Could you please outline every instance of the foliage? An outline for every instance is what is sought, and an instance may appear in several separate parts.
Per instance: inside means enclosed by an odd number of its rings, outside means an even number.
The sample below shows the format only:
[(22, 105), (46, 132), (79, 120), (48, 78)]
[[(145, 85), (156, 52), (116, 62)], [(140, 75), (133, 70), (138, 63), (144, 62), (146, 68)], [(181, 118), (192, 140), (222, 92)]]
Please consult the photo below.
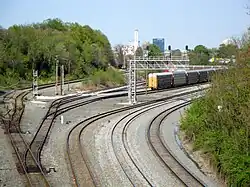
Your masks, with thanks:
[(236, 45), (231, 44), (225, 45), (226, 44), (221, 44), (219, 47), (217, 54), (217, 56), (221, 57), (222, 58), (231, 58), (232, 56), (236, 56), (237, 52), (237, 50), (238, 50)]
[(162, 56), (162, 53), (159, 47), (153, 44), (149, 44), (148, 48), (149, 48), (148, 56), (150, 57), (157, 56)]
[(100, 85), (109, 87), (123, 85), (125, 84), (125, 79), (124, 74), (120, 72), (115, 69), (111, 68), (109, 68), (105, 71), (101, 70), (97, 70), (90, 75), (90, 82), (89, 80), (88, 85), (100, 86), (98, 85)]
[(65, 23), (59, 19), (49, 19), (42, 22), (28, 25), (14, 25), (7, 29), (0, 29), (0, 74), (3, 78), (7, 74), (14, 74), (18, 77), (13, 81), (1, 79), (1, 85), (6, 86), (18, 81), (23, 80), (32, 81), (32, 68), (37, 69), (42, 78), (49, 78), (54, 74), (55, 70), (56, 57), (58, 57), (59, 63), (64, 65), (65, 69), (65, 74), (69, 77), (79, 78), (82, 77), (87, 76), (95, 69), (101, 69), (105, 70), (109, 65), (115, 65), (113, 53), (109, 42), (106, 36), (99, 30), (94, 30), (90, 27), (88, 25), (82, 26), (77, 23)]
[(189, 49), (188, 56), (189, 54), (190, 64), (202, 65), (206, 65), (210, 64), (209, 59), (212, 58), (216, 58), (221, 59), (219, 58), (225, 59), (229, 59), (231, 60), (233, 56), (235, 57), (238, 52), (238, 46), (235, 44), (230, 44), (224, 45), (226, 44), (222, 44), (218, 47), (220, 48), (215, 48), (209, 49), (202, 45), (198, 45), (193, 49), (195, 50), (190, 50)]
[(203, 65), (207, 65), (209, 62), (210, 56), (209, 51), (205, 46), (201, 45), (197, 45), (194, 49), (195, 50), (190, 50), (188, 54), (189, 55), (190, 63), (190, 64)]
[[(224, 174), (229, 185), (236, 186), (250, 186), (250, 180), (250, 117), (249, 113), (250, 109), (250, 81), (248, 77), (250, 77), (250, 69), (249, 64), (250, 60), (248, 51), (242, 51), (237, 60), (237, 65), (226, 72), (222, 74), (214, 75), (211, 89), (208, 92), (205, 97), (196, 102), (187, 110), (186, 117), (182, 118), (181, 125), (181, 129), (185, 131), (186, 135), (194, 142), (194, 148), (201, 150), (209, 156), (212, 162), (217, 168), (220, 173)], [(218, 110), (218, 106), (222, 106), (222, 110)]]

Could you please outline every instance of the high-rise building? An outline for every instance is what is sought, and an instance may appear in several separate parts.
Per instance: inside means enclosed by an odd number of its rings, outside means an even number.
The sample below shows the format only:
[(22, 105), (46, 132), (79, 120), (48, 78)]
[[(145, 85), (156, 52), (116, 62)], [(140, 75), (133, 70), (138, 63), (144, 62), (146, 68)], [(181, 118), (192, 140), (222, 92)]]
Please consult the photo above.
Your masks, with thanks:
[(153, 40), (153, 44), (159, 47), (162, 53), (163, 52), (165, 51), (165, 42), (164, 38), (154, 38)]

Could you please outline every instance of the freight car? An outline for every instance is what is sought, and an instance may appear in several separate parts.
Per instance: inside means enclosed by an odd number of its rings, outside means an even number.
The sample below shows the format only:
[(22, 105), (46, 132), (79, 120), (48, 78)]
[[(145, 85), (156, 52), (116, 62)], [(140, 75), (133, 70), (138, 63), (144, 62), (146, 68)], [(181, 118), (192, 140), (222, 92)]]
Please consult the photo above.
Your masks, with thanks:
[(148, 79), (148, 87), (152, 89), (164, 89), (172, 87), (173, 77), (173, 73), (171, 72), (163, 72), (161, 73), (153, 73), (149, 74)]
[(154, 73), (150, 73), (148, 76), (148, 87), (152, 89), (152, 90), (157, 89), (164, 89), (168, 88), (173, 87), (188, 85), (199, 83), (202, 83), (210, 81), (213, 74), (218, 71), (222, 71), (219, 69), (201, 69), (199, 70), (182, 70), (170, 72)]

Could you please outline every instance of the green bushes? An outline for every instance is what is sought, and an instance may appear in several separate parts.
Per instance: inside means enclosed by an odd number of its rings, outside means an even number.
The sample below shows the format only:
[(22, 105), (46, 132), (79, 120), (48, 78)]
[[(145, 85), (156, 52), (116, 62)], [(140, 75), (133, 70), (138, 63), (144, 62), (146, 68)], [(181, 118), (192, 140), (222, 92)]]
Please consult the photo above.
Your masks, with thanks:
[(19, 76), (15, 73), (9, 69), (8, 68), (4, 74), (0, 74), (0, 89), (6, 90), (4, 89), (9, 89), (21, 86), (18, 84), (20, 83)]
[[(92, 85), (96, 87), (101, 86), (109, 87), (123, 85), (125, 84), (125, 78), (122, 72), (120, 72), (112, 68), (108, 68), (106, 71), (102, 70), (97, 70), (89, 76), (89, 80), (90, 79), (87, 84), (88, 85)], [(85, 82), (84, 84), (86, 84)]]
[[(194, 103), (187, 111), (185, 116), (181, 121), (181, 129), (184, 130), (187, 137), (194, 142), (194, 149), (202, 150), (207, 155), (208, 155), (212, 162), (217, 168), (219, 173), (224, 175), (229, 185), (236, 186), (250, 186), (250, 105), (250, 68), (246, 65), (242, 66), (242, 65), (231, 69), (226, 73), (214, 76), (211, 89), (208, 92), (205, 97)], [(217, 108), (221, 105), (221, 109)]]

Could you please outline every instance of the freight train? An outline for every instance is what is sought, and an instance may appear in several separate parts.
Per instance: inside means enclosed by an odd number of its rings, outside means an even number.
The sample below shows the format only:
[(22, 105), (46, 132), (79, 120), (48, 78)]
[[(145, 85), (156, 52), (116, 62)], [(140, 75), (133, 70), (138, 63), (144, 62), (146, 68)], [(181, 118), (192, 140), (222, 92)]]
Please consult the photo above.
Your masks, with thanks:
[(161, 89), (165, 89), (167, 88), (181, 86), (194, 84), (207, 82), (211, 80), (212, 75), (217, 72), (222, 72), (225, 70), (220, 68), (221, 69), (210, 69), (190, 70), (179, 70), (171, 72), (154, 73), (150, 73), (148, 76), (148, 87), (152, 89), (152, 90)]

